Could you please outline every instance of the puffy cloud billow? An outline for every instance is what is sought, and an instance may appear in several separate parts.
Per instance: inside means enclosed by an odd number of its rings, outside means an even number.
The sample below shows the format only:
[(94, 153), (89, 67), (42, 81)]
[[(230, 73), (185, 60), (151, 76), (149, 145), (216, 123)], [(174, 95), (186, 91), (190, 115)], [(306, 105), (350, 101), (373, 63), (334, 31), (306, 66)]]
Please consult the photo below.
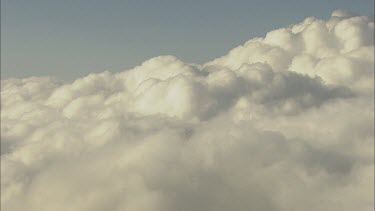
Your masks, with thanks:
[(71, 83), (62, 82), (46, 77), (1, 80), (1, 209), (12, 211), (30, 210), (77, 211), (127, 210), (134, 211), (163, 211), (220, 210), (308, 211), (325, 210), (334, 211), (373, 210), (374, 199), (374, 17), (357, 16), (341, 11), (334, 11), (329, 21), (310, 17), (300, 23), (269, 32), (265, 37), (252, 39), (221, 57), (202, 65), (187, 64), (172, 56), (155, 57), (132, 69), (117, 73), (105, 72), (80, 78)]

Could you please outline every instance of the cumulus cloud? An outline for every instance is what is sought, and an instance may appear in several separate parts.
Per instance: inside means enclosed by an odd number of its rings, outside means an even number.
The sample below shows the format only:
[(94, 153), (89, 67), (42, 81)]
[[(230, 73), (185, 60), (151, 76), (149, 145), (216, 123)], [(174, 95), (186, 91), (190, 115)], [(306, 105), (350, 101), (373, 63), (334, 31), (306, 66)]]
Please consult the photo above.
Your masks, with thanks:
[(374, 127), (374, 21), (372, 17), (360, 16), (337, 10), (328, 21), (310, 17), (300, 23), (269, 32), (262, 38), (255, 38), (232, 50), (226, 55), (202, 65), (187, 64), (172, 56), (155, 57), (132, 69), (117, 73), (105, 72), (80, 78), (71, 83), (66, 83), (46, 77), (1, 80), (1, 210), (135, 210), (139, 211), (178, 210), (265, 210), (269, 211), (318, 210), (372, 210), (374, 201)]

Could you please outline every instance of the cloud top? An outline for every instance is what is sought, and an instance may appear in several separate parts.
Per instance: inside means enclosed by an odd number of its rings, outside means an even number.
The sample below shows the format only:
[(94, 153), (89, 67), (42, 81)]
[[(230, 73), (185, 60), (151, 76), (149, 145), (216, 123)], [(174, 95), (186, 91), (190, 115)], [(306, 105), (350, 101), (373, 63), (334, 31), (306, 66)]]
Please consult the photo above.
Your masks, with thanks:
[(310, 17), (300, 23), (269, 32), (262, 38), (254, 38), (230, 51), (227, 55), (201, 65), (188, 64), (173, 56), (155, 57), (132, 69), (117, 73), (106, 72), (89, 75), (66, 84), (47, 77), (1, 80), (1, 210), (99, 210), (136, 210), (140, 211), (177, 210), (265, 210), (269, 211), (318, 210), (372, 210), (374, 201), (373, 179), (374, 175), (374, 109), (374, 18), (336, 10), (328, 21)]

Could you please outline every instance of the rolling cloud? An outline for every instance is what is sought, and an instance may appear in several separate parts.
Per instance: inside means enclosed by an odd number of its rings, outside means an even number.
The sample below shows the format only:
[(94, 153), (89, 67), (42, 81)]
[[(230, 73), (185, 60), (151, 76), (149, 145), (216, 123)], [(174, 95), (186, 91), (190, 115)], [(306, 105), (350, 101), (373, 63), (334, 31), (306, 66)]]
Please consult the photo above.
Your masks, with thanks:
[(155, 57), (132, 69), (117, 73), (105, 72), (80, 78), (71, 83), (66, 83), (47, 77), (1, 80), (1, 209), (18, 211), (63, 210), (75, 211), (124, 210), (148, 211), (229, 210), (304, 211), (327, 210), (334, 211), (373, 210), (374, 200), (374, 17), (358, 16), (337, 9), (328, 21), (310, 17), (300, 23), (269, 32), (265, 37), (252, 39), (221, 57), (202, 65), (188, 64), (173, 56)]

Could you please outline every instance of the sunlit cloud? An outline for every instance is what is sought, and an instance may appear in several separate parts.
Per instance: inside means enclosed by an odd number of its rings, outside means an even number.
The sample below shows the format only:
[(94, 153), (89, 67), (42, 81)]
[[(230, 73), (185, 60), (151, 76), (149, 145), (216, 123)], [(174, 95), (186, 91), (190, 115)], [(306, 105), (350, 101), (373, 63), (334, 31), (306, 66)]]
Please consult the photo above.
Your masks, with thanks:
[(253, 210), (280, 211), (303, 210), (307, 211), (324, 210), (336, 211), (372, 210), (374, 202), (374, 141), (374, 17), (358, 16), (339, 10), (334, 12), (328, 21), (310, 17), (299, 23), (267, 33), (265, 37), (252, 39), (230, 51), (227, 55), (201, 65), (188, 64), (173, 56), (155, 57), (132, 69), (117, 73), (105, 72), (86, 76), (67, 83), (46, 77), (1, 80), (1, 209), (18, 211), (63, 210), (75, 211), (116, 210), (156, 211), (195, 210)]

